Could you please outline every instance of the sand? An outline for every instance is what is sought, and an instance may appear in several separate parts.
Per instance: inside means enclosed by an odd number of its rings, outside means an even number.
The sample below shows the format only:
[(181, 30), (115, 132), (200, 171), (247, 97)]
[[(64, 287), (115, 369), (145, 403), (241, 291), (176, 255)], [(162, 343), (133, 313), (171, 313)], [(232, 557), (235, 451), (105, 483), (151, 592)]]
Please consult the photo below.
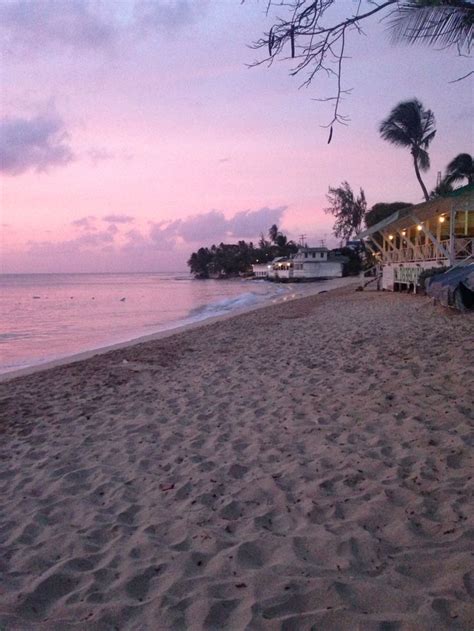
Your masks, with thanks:
[(473, 417), (473, 317), (434, 307), (426, 297), (372, 292), (357, 293), (351, 288), (277, 305), (155, 341), (132, 346), (0, 384), (0, 628), (10, 630), (203, 630), (456, 630), (474, 628)]

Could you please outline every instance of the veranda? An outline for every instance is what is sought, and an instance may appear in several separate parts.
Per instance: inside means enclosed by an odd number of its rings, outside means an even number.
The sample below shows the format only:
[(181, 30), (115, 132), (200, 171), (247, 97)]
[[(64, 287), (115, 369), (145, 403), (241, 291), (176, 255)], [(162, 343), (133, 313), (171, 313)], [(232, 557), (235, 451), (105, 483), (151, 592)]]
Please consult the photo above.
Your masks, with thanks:
[(408, 288), (415, 290), (419, 284), (419, 276), (424, 269), (462, 265), (473, 261), (474, 249), (474, 185), (470, 185), (439, 198), (400, 210), (358, 235), (376, 256), (382, 268), (382, 288), (389, 290)]

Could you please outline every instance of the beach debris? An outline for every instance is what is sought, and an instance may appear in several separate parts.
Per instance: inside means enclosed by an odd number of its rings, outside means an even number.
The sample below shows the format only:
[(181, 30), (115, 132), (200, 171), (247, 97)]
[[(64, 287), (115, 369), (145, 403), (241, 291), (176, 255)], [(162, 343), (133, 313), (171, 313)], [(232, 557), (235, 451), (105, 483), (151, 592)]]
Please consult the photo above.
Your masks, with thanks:
[(171, 484), (160, 484), (159, 487), (161, 491), (166, 492), (175, 488), (175, 484), (173, 483)]
[(122, 362), (122, 364), (128, 364), (128, 360), (127, 359), (123, 359)]
[(235, 587), (241, 589), (239, 588), (243, 588), (247, 587), (246, 583), (242, 582), (241, 583), (237, 583), (236, 582)]

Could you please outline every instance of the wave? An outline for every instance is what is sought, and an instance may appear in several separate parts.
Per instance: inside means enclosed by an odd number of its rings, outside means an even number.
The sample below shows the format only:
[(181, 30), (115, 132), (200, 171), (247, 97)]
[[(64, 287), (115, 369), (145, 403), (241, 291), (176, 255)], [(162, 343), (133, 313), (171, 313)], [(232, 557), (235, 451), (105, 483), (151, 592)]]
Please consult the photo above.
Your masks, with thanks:
[(10, 342), (14, 340), (27, 339), (31, 338), (32, 334), (28, 332), (24, 332), (22, 333), (0, 333), (0, 344)]
[(204, 305), (195, 308), (190, 311), (187, 319), (197, 321), (224, 314), (237, 310), (254, 306), (268, 299), (268, 295), (261, 295), (250, 292), (247, 292), (235, 297), (229, 298)]

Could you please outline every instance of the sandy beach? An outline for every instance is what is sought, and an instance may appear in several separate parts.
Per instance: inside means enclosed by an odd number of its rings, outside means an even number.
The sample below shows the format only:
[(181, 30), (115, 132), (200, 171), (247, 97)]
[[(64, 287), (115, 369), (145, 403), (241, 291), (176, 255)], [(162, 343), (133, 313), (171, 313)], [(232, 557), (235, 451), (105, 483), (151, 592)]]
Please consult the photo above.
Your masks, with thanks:
[(172, 630), (399, 631), (466, 630), (474, 628), (473, 375), (473, 317), (433, 306), (427, 297), (360, 291), (348, 288), (269, 307), (174, 335), (0, 383), (0, 630)]

